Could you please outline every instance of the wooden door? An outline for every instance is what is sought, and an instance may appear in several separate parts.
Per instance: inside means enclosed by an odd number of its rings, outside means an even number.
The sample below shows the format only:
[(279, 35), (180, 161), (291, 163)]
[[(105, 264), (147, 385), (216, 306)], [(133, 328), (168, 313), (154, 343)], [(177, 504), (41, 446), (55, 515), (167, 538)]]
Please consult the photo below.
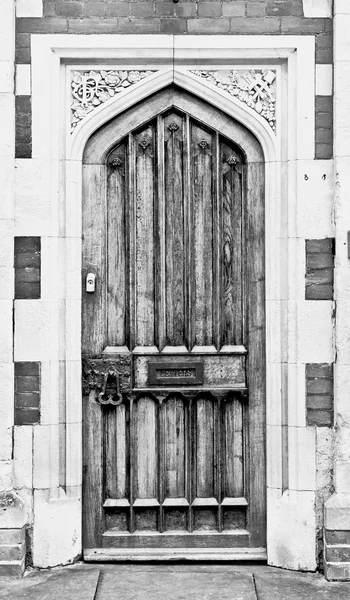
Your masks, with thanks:
[[(235, 549), (261, 548), (265, 546), (265, 416), (264, 219), (264, 172), (262, 154), (256, 139), (228, 116), (185, 94), (170, 88), (103, 127), (89, 142), (84, 155), (83, 194), (83, 293), (82, 312), (84, 448), (84, 491), (83, 498), (85, 559), (182, 556), (235, 556)], [(86, 291), (86, 278), (95, 274), (95, 291)]]

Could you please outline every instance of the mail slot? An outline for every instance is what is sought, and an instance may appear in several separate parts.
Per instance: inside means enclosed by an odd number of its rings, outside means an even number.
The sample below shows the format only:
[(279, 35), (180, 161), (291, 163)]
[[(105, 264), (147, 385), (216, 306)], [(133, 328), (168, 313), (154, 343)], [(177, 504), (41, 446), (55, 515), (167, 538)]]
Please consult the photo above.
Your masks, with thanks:
[(187, 361), (167, 361), (156, 361), (148, 363), (148, 381), (150, 386), (189, 385), (202, 385), (204, 376), (203, 361), (196, 360), (191, 362)]

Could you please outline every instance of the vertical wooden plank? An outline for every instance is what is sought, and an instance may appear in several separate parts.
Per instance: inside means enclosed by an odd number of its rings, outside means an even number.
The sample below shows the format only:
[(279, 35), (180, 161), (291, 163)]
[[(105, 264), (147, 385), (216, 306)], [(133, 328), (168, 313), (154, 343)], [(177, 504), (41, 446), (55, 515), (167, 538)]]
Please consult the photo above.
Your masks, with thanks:
[(193, 223), (193, 213), (191, 187), (191, 135), (190, 120), (187, 114), (184, 120), (184, 142), (183, 147), (184, 153), (183, 157), (184, 169), (184, 254), (185, 258), (184, 265), (184, 282), (185, 304), (184, 308), (185, 330), (185, 344), (188, 350), (191, 350), (194, 344), (194, 319), (192, 306), (194, 306), (194, 295), (193, 274), (194, 276), (192, 245)]
[(196, 489), (198, 498), (209, 498), (214, 496), (214, 454), (215, 450), (214, 443), (214, 407), (213, 402), (210, 398), (199, 397), (196, 402)]
[(178, 397), (170, 397), (163, 403), (165, 432), (164, 438), (165, 444), (165, 481), (164, 489), (166, 498), (185, 498), (185, 422), (184, 403), (182, 399)]
[(83, 540), (84, 548), (93, 548), (101, 545), (104, 528), (103, 499), (104, 495), (103, 482), (103, 434), (102, 411), (101, 407), (95, 400), (95, 391), (91, 391), (89, 396), (83, 396), (83, 426), (84, 430), (83, 441)]
[(126, 282), (127, 271), (126, 266), (126, 256), (128, 252), (128, 246), (126, 220), (126, 198), (128, 165), (127, 161), (126, 146), (124, 142), (113, 151), (109, 158), (107, 170), (107, 284), (107, 333), (109, 346), (122, 346), (126, 344), (126, 308), (127, 300), (126, 293), (127, 289)]
[(158, 498), (158, 454), (157, 439), (158, 435), (157, 431), (158, 427), (157, 422), (157, 407), (153, 399), (146, 396), (141, 396), (134, 404), (134, 412), (133, 416), (134, 424), (134, 436), (133, 443), (135, 455), (135, 460), (134, 464), (135, 470), (135, 490), (134, 499), (143, 499)]
[(221, 296), (222, 300), (221, 323), (222, 332), (221, 341), (222, 345), (237, 345), (242, 344), (243, 329), (242, 284), (242, 273), (243, 269), (242, 256), (242, 191), (241, 174), (242, 160), (232, 146), (231, 146), (221, 140), (220, 149), (222, 220), (221, 260), (222, 270)]
[(136, 289), (136, 346), (153, 346), (155, 342), (155, 292), (154, 269), (155, 248), (154, 243), (155, 238), (154, 215), (155, 193), (155, 171), (154, 167), (155, 157), (155, 135), (154, 126), (150, 126), (135, 136), (136, 167), (135, 171), (136, 199)]
[(195, 345), (202, 346), (214, 344), (213, 335), (213, 195), (214, 191), (213, 174), (213, 136), (193, 123), (192, 128), (192, 155), (191, 159), (192, 169), (192, 196), (194, 227), (193, 251), (194, 257), (195, 303), (194, 309)]
[(223, 494), (227, 497), (244, 497), (243, 463), (244, 454), (243, 439), (243, 420), (242, 405), (239, 399), (235, 398), (228, 398), (224, 405), (224, 458), (223, 463), (225, 467), (225, 475), (223, 483)]
[(158, 195), (156, 206), (157, 217), (155, 220), (155, 277), (156, 284), (155, 305), (156, 333), (156, 345), (161, 352), (166, 344), (166, 266), (165, 233), (165, 205), (166, 203), (164, 178), (165, 180), (164, 165), (164, 119), (160, 114), (157, 118), (157, 173)]
[(184, 300), (184, 196), (183, 173), (183, 118), (173, 113), (164, 118), (164, 136), (165, 210), (166, 274), (166, 344), (173, 346), (180, 346), (185, 344)]
[(128, 498), (127, 479), (127, 458), (126, 435), (126, 408), (124, 404), (114, 407), (107, 407), (104, 409), (105, 413), (105, 475), (106, 497), (115, 499)]
[(246, 288), (247, 325), (248, 353), (247, 357), (249, 397), (249, 437), (254, 442), (249, 445), (249, 497), (255, 500), (248, 503), (248, 525), (251, 532), (252, 542), (263, 546), (266, 542), (266, 528), (265, 519), (266, 501), (264, 491), (266, 487), (265, 466), (265, 416), (266, 380), (265, 333), (265, 264), (264, 241), (265, 220), (264, 215), (264, 163), (253, 163), (247, 165), (247, 204), (245, 216), (246, 262), (247, 267)]
[[(106, 259), (106, 167), (101, 165), (83, 165), (83, 225), (84, 239), (82, 259), (82, 350), (83, 354), (97, 355), (103, 350), (106, 344), (106, 277), (105, 273)], [(96, 274), (96, 289), (94, 293), (86, 293), (86, 275), (91, 272)]]
[(128, 225), (129, 252), (128, 261), (128, 280), (127, 284), (128, 290), (128, 298), (127, 307), (129, 311), (129, 319), (126, 324), (126, 338), (128, 341), (128, 348), (132, 351), (136, 344), (136, 262), (135, 258), (136, 254), (136, 202), (135, 179), (135, 167), (136, 163), (135, 152), (135, 142), (133, 134), (129, 134), (128, 139), (128, 150), (129, 154), (128, 159), (129, 186), (127, 219)]

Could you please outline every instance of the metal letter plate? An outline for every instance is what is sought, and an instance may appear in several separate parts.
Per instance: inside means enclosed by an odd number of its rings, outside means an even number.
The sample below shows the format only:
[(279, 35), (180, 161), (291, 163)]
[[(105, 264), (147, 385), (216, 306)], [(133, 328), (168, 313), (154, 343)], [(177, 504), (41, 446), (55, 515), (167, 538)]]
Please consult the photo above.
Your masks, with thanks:
[(181, 361), (159, 361), (149, 362), (148, 367), (148, 377), (150, 386), (165, 386), (174, 385), (178, 386), (199, 385), (203, 384), (203, 361)]

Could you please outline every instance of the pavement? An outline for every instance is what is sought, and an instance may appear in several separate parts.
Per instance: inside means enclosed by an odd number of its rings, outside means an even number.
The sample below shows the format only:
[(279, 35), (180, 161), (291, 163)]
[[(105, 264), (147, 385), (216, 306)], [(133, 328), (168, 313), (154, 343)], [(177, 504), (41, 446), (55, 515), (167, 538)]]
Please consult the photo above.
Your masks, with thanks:
[(350, 600), (350, 582), (342, 583), (328, 583), (321, 574), (293, 572), (260, 565), (216, 564), (179, 564), (173, 565), (153, 564), (90, 564), (78, 563), (73, 566), (43, 570), (28, 570), (22, 579), (0, 578), (0, 599), (23, 600), (185, 600)]

